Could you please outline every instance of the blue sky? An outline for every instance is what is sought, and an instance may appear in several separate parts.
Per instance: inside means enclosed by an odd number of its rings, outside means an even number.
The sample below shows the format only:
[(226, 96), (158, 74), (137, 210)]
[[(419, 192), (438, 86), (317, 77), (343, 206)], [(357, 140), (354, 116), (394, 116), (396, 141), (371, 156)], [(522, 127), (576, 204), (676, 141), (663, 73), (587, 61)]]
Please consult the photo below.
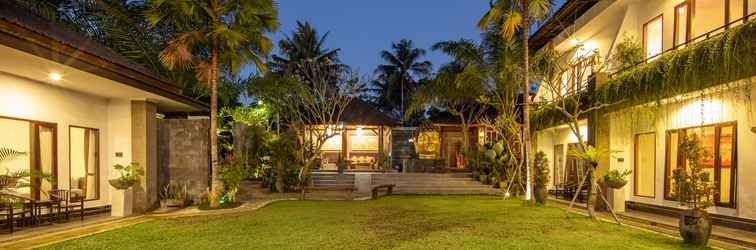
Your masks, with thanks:
[(280, 0), (279, 5), (279, 18), (281, 25), (278, 32), (271, 37), (276, 43), (286, 34), (290, 34), (296, 25), (296, 21), (308, 21), (321, 33), (330, 32), (326, 44), (327, 48), (341, 48), (340, 57), (343, 63), (347, 64), (365, 76), (371, 76), (376, 66), (382, 63), (379, 54), (381, 50), (389, 49), (392, 41), (397, 41), (404, 38), (413, 40), (416, 46), (428, 50), (427, 59), (434, 63), (434, 69), (449, 60), (444, 54), (430, 51), (430, 46), (439, 41), (466, 38), (479, 40), (479, 31), (476, 26), (477, 20), (488, 8), (488, 0)]
[[(275, 44), (287, 34), (291, 34), (298, 20), (310, 22), (320, 33), (330, 32), (326, 44), (327, 48), (340, 48), (340, 59), (363, 76), (372, 78), (375, 67), (383, 62), (380, 56), (380, 50), (389, 50), (391, 43), (402, 39), (412, 39), (415, 46), (428, 50), (425, 59), (432, 61), (434, 70), (451, 59), (440, 52), (431, 51), (430, 47), (436, 42), (464, 38), (480, 41), (480, 31), (476, 26), (479, 19), (488, 9), (489, 0), (278, 0), (280, 30), (271, 36)], [(253, 71), (253, 66), (241, 73), (245, 76)], [(555, 10), (566, 0), (556, 0)], [(249, 98), (243, 97), (243, 102), (249, 102)]]

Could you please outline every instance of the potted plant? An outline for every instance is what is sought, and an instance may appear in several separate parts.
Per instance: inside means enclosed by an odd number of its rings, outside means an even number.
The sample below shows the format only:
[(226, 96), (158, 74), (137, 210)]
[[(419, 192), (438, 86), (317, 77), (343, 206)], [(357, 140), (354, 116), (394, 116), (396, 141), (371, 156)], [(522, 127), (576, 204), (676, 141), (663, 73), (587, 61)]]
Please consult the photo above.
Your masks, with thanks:
[(633, 172), (629, 170), (625, 170), (621, 172), (618, 170), (609, 170), (600, 180), (600, 182), (606, 185), (611, 188), (615, 189), (619, 189), (625, 186), (627, 183), (626, 177)]
[(703, 163), (710, 159), (711, 155), (701, 144), (697, 136), (683, 136), (680, 146), (680, 151), (685, 157), (687, 164), (687, 168), (678, 168), (673, 171), (675, 189), (678, 200), (682, 206), (688, 207), (688, 210), (683, 211), (680, 216), (679, 225), (679, 232), (684, 242), (696, 245), (707, 245), (712, 230), (711, 219), (706, 209), (713, 204), (713, 198), (715, 187), (708, 172), (704, 170), (705, 167)]
[(138, 182), (138, 178), (144, 175), (144, 172), (137, 162), (132, 162), (128, 165), (114, 164), (113, 169), (118, 172), (120, 176), (117, 178), (109, 180), (110, 185), (116, 189), (112, 194), (111, 216), (120, 217), (125, 217), (131, 215), (132, 211), (133, 195), (130, 188)]
[(132, 162), (127, 165), (115, 164), (113, 167), (114, 170), (118, 171), (120, 175), (118, 178), (109, 180), (109, 183), (115, 188), (119, 190), (124, 190), (128, 189), (133, 186), (137, 182), (139, 177), (144, 175), (144, 171), (137, 162)]
[(534, 197), (536, 202), (539, 204), (545, 204), (547, 197), (547, 186), (549, 175), (549, 169), (548, 165), (549, 163), (544, 152), (538, 151), (535, 155), (533, 165)]

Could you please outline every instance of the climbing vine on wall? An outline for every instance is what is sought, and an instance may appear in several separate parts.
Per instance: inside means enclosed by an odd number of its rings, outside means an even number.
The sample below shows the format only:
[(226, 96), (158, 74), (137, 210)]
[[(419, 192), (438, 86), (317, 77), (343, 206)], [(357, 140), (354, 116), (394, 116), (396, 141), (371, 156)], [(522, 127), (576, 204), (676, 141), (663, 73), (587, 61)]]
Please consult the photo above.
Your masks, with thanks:
[[(669, 98), (722, 84), (733, 84), (737, 80), (756, 75), (756, 21), (752, 21), (730, 29), (713, 38), (690, 45), (682, 49), (665, 54), (654, 60), (620, 72), (610, 79), (594, 89), (580, 102), (617, 103), (612, 109), (614, 109), (651, 102), (655, 102), (660, 105), (663, 99)], [(540, 110), (533, 112), (531, 119), (542, 128), (561, 123), (560, 115), (548, 110)], [(751, 91), (747, 88), (733, 88), (738, 91)], [(744, 93), (749, 98), (751, 93)]]

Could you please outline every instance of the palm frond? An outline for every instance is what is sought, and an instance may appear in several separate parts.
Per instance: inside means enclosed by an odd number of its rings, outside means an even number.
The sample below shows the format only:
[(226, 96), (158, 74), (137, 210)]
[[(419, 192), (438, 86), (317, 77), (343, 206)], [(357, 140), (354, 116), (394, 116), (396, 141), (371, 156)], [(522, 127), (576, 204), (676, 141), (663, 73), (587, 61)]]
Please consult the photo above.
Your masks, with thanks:
[(10, 148), (0, 147), (0, 162), (6, 161), (19, 157), (28, 155), (27, 154), (27, 152), (18, 151)]

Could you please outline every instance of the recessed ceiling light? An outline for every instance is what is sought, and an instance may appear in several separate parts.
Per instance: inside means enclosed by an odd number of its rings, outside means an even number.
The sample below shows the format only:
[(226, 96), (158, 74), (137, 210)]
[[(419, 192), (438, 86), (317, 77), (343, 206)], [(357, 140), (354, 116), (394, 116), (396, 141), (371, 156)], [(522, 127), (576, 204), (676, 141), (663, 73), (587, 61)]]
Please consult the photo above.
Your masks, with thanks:
[(62, 79), (62, 75), (58, 73), (50, 73), (49, 75), (49, 79), (54, 81), (58, 81)]

